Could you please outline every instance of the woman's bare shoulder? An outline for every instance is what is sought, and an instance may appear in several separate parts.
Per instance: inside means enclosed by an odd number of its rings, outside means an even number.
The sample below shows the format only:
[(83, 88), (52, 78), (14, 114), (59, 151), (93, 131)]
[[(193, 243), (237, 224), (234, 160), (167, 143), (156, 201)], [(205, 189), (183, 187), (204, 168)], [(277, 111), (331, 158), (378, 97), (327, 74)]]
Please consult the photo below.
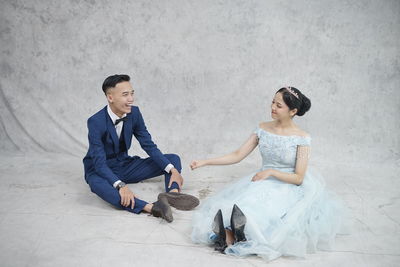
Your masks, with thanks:
[(260, 121), (259, 126), (261, 129), (265, 129), (267, 130), (271, 128), (273, 124), (273, 121), (264, 121), (266, 122), (261, 122)]
[(296, 135), (303, 137), (310, 137), (310, 134), (307, 132), (299, 128), (297, 129), (296, 130)]

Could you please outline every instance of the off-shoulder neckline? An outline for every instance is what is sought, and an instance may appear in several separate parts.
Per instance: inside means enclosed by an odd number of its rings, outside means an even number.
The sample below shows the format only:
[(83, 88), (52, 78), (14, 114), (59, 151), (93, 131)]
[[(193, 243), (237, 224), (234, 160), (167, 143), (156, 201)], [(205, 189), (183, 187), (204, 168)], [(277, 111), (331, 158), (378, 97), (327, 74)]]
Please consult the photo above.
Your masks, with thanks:
[(310, 139), (312, 138), (308, 135), (308, 136), (292, 135), (281, 135), (270, 132), (264, 129), (259, 126), (258, 127), (258, 128), (267, 133), (273, 135), (281, 137), (297, 137), (301, 138)]

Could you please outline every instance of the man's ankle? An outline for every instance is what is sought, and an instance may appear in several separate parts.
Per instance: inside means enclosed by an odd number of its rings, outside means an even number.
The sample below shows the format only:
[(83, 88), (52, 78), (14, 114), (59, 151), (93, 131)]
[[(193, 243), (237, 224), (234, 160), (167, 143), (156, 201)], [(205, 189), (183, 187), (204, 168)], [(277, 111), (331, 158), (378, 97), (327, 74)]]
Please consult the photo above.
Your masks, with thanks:
[(168, 192), (170, 193), (177, 193), (180, 191), (177, 189), (173, 189)]
[(143, 209), (145, 212), (151, 213), (152, 207), (153, 209), (153, 204), (148, 203), (148, 204), (145, 205)]

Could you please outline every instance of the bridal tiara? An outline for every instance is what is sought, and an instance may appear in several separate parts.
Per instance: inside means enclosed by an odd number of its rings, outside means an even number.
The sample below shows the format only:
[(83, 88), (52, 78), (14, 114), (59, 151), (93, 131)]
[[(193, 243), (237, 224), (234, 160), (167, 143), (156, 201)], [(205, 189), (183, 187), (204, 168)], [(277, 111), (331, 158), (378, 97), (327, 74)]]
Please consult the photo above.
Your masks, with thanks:
[(285, 87), (286, 90), (287, 88), (287, 91), (293, 95), (298, 99), (299, 99), (299, 97), (297, 93), (295, 91), (294, 93), (294, 89), (293, 91), (290, 86), (289, 87)]

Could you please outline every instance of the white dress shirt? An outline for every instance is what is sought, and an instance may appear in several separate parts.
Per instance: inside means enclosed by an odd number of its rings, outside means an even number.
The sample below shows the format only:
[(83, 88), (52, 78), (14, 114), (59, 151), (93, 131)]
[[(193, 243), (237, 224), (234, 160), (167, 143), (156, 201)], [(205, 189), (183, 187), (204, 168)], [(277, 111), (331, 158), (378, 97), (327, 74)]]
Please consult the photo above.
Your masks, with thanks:
[[(118, 125), (115, 125), (116, 120), (122, 118), (126, 117), (126, 114), (125, 114), (121, 117), (120, 117), (114, 113), (113, 112), (110, 107), (111, 106), (107, 105), (107, 111), (115, 127), (117, 134), (118, 138), (120, 138), (121, 132), (123, 127), (124, 121), (119, 122)], [(170, 173), (171, 169), (174, 168), (174, 165), (170, 163), (170, 164), (167, 165), (164, 170), (168, 173)], [(115, 187), (116, 189), (117, 185), (122, 181), (120, 179), (113, 184), (114, 189)]]

